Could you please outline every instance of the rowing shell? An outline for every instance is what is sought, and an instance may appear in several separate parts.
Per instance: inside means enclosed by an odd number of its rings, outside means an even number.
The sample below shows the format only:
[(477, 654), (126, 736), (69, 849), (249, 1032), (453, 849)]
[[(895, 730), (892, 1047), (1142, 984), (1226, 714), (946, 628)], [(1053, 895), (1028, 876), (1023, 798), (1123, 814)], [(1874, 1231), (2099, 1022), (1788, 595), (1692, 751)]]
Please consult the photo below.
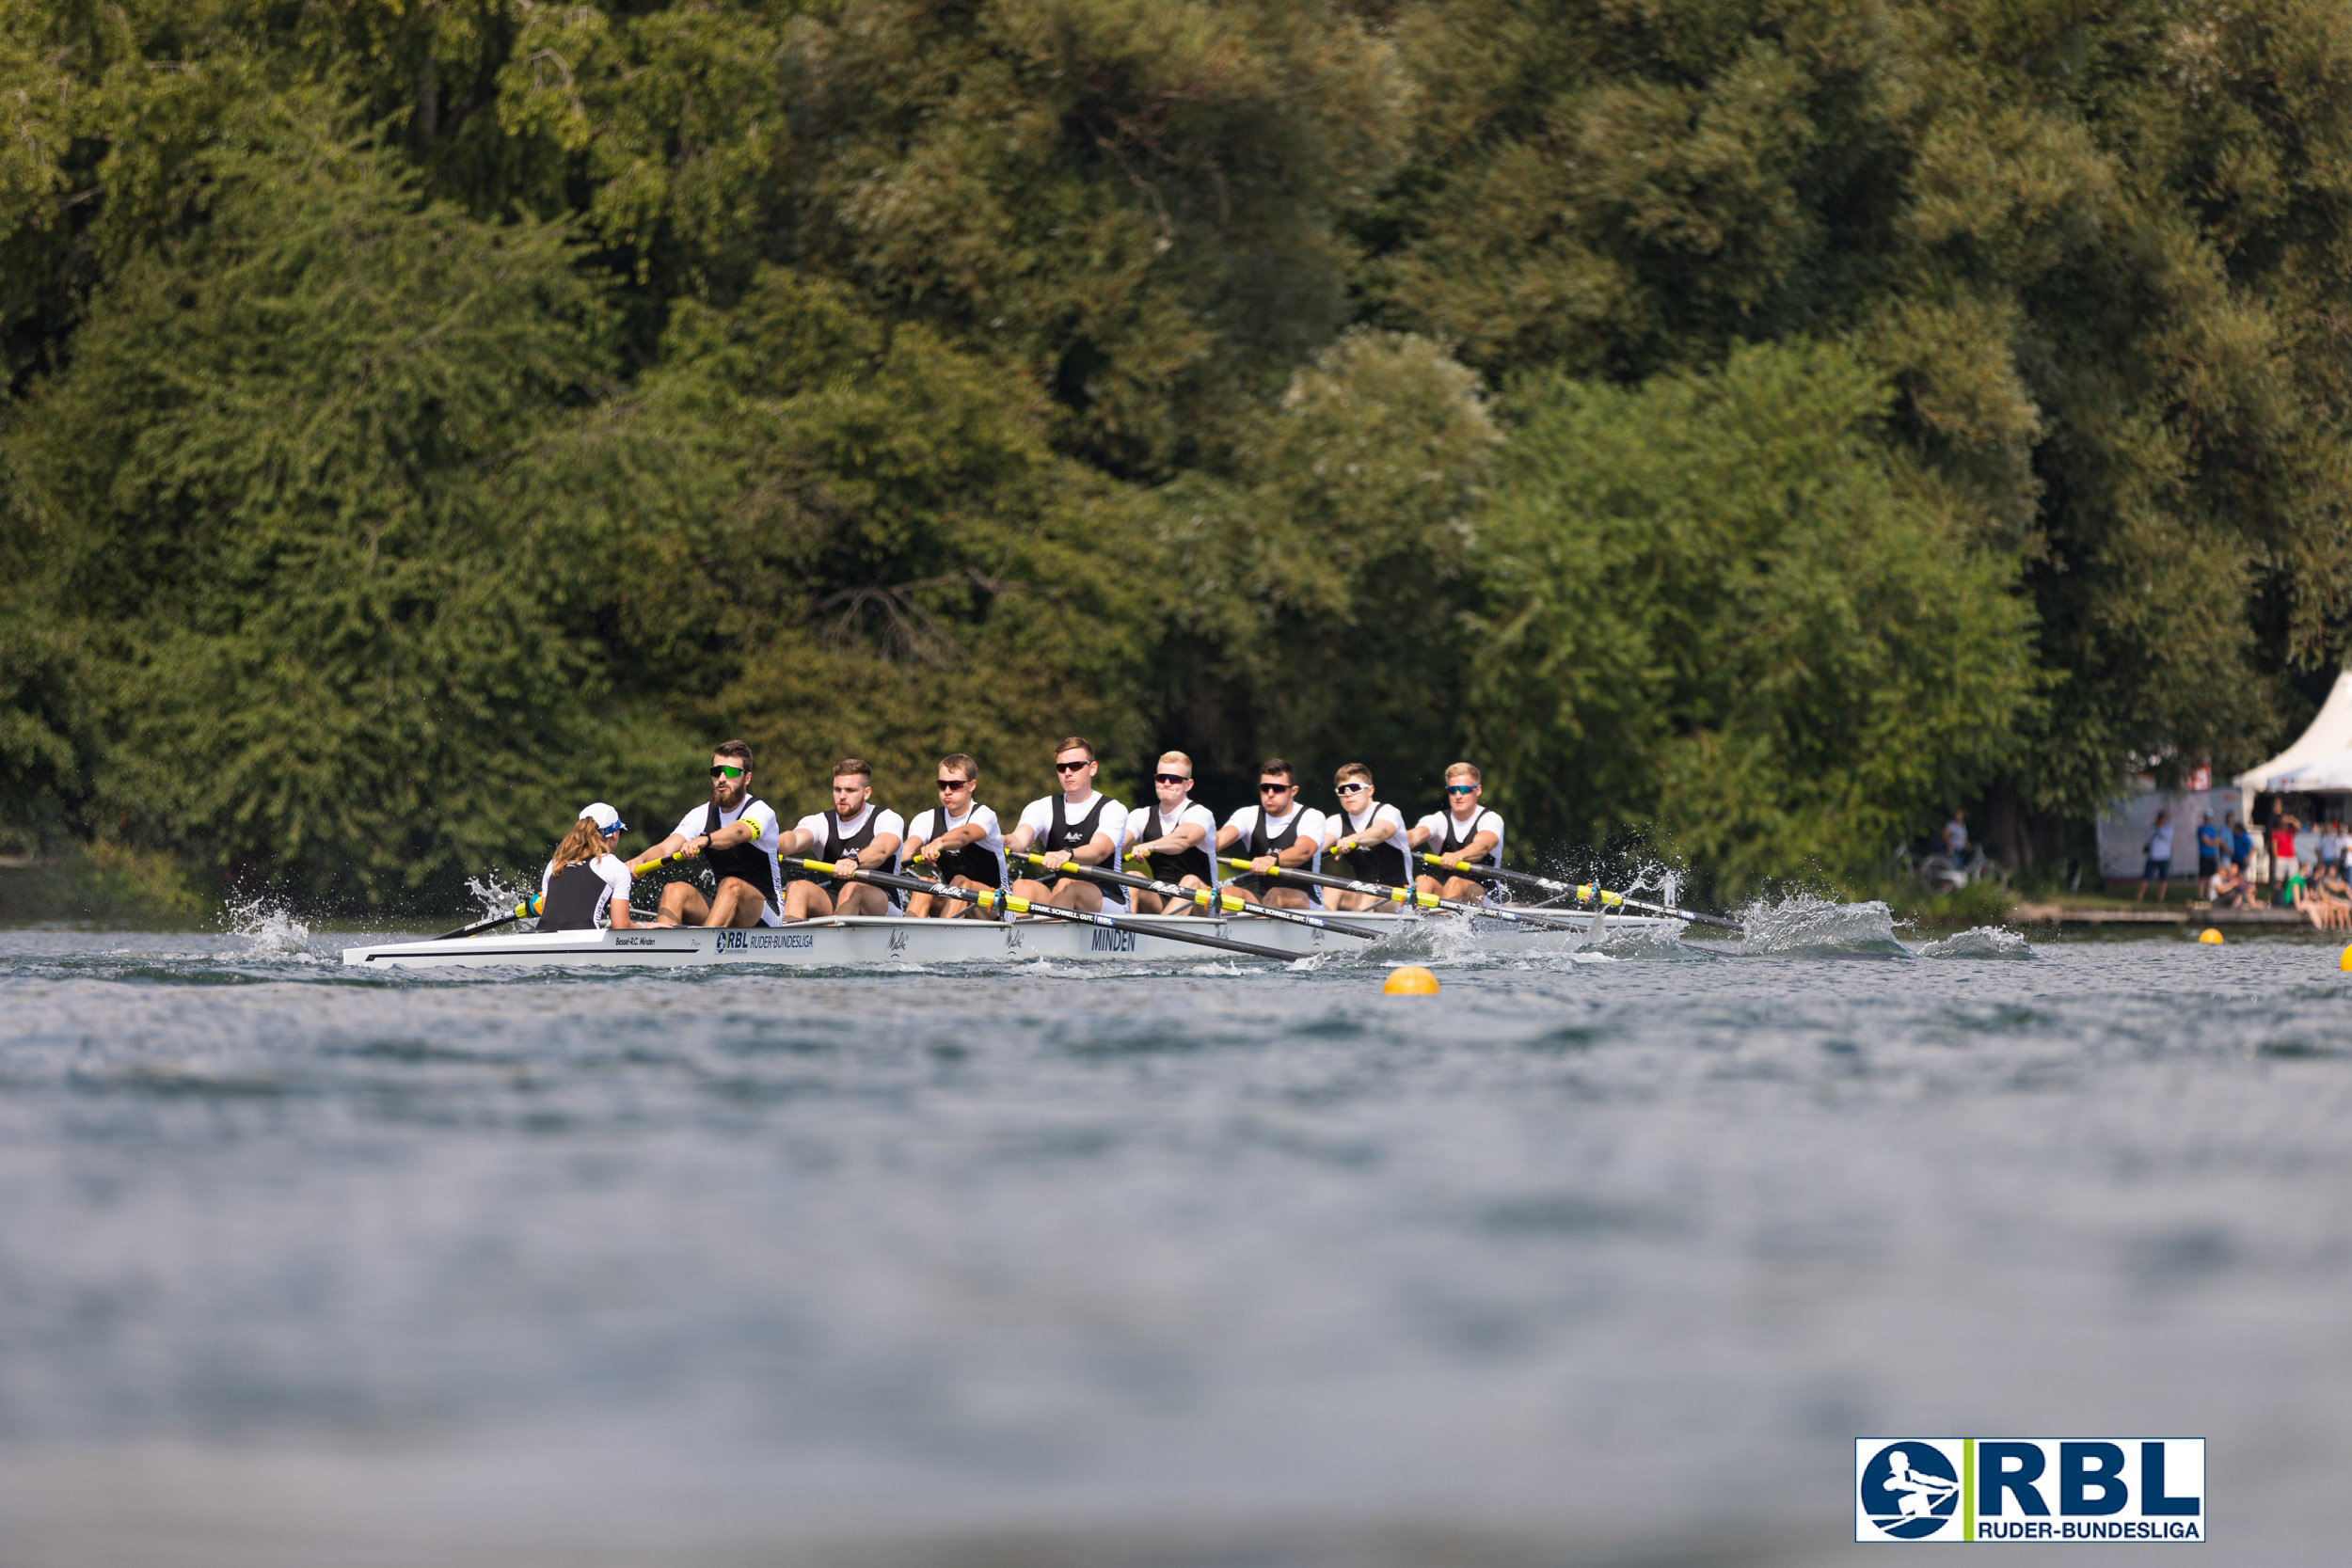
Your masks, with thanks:
[[(996, 921), (834, 916), (778, 927), (712, 928), (686, 927), (481, 936), (346, 948), (345, 964), (371, 967), (619, 966), (666, 968), (736, 964), (824, 968), (936, 963), (1123, 959), (1156, 962), (1233, 962), (1231, 955), (1151, 934), (1154, 926), (1223, 935), (1311, 957), (1318, 953), (1355, 954), (1381, 944), (1320, 929), (1258, 918), (1127, 915), (1136, 930), (1115, 930), (1044, 919)], [(1561, 952), (1581, 939), (1562, 931), (1467, 932), (1481, 953)], [(1351, 914), (1347, 920), (1400, 936), (1440, 924), (1414, 914)], [(1678, 921), (1612, 916), (1606, 931), (1679, 930)]]

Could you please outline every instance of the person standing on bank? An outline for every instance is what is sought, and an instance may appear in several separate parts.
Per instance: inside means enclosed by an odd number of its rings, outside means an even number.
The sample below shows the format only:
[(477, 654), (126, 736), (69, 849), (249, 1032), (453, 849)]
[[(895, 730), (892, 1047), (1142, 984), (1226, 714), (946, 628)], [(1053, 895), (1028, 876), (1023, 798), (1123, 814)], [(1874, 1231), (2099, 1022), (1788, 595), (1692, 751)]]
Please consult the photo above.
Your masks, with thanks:
[[(830, 810), (803, 817), (783, 840), (779, 851), (787, 859), (813, 857), (839, 867), (854, 866), (869, 870), (896, 869), (905, 827), (898, 813), (873, 805), (869, 764), (850, 757), (834, 765), (831, 784), (834, 804)], [(791, 880), (786, 887), (784, 916), (788, 921), (837, 915), (879, 916), (893, 912), (891, 895), (874, 885), (836, 878)]]
[(600, 800), (584, 808), (543, 872), (538, 931), (632, 928), (629, 901), (633, 873), (612, 853), (626, 828), (615, 808)]
[(2210, 811), (2203, 811), (2196, 835), (2199, 878), (2199, 896), (2203, 899), (2212, 899), (2214, 882), (2228, 849), (2228, 836), (2222, 828), (2215, 824)]
[(1272, 907), (1303, 909), (1320, 901), (1319, 891), (1279, 884), (1265, 875), (1278, 866), (1320, 871), (1325, 826), (1323, 814), (1299, 803), (1295, 769), (1284, 759), (1269, 757), (1259, 769), (1258, 804), (1236, 810), (1216, 835), (1218, 854), (1235, 854), (1251, 862), (1252, 872), (1234, 877), (1227, 885), (1245, 897)]
[(1060, 867), (1072, 859), (1084, 865), (1108, 866), (1125, 837), (1126, 808), (1094, 790), (1093, 784), (1099, 768), (1093, 747), (1084, 737), (1070, 736), (1057, 746), (1054, 765), (1061, 789), (1057, 795), (1040, 799), (1027, 805), (1005, 845), (1009, 855), (1021, 855), (1035, 848), (1045, 856), (1042, 873), (1016, 878), (1011, 892), (1018, 896), (1086, 912), (1099, 912), (1107, 902), (1120, 913), (1126, 908), (1123, 890), (1060, 874)]
[[(1152, 878), (1197, 890), (1217, 886), (1216, 868), (1209, 847), (1217, 828), (1210, 809), (1192, 800), (1193, 766), (1188, 754), (1173, 751), (1159, 756), (1153, 778), (1155, 807), (1131, 812), (1127, 818), (1128, 840), (1124, 860), (1145, 859)], [(1134, 907), (1138, 913), (1193, 914), (1197, 905), (1138, 889), (1134, 895)]]
[[(1456, 762), (1444, 771), (1445, 807), (1422, 818), (1407, 833), (1410, 848), (1438, 855), (1446, 866), (1480, 865), (1501, 867), (1505, 827), (1499, 814), (1481, 806), (1483, 780), (1479, 769), (1466, 762)], [(1487, 883), (1461, 875), (1437, 875), (1423, 863), (1415, 862), (1422, 867), (1416, 885), (1420, 891), (1467, 902), (1483, 902), (1491, 891)]]
[[(1341, 809), (1326, 821), (1326, 847), (1347, 877), (1390, 887), (1409, 888), (1415, 884), (1408, 857), (1408, 832), (1398, 809), (1375, 800), (1373, 775), (1366, 766), (1354, 762), (1340, 768), (1335, 777), (1335, 790)], [(1333, 907), (1343, 913), (1383, 908), (1388, 901), (1369, 895), (1340, 891), (1333, 895)]]
[(2153, 880), (2157, 888), (2159, 905), (2164, 901), (2169, 871), (2173, 832), (2169, 824), (2169, 812), (2159, 811), (2144, 848), (2145, 862), (2136, 903), (2144, 898), (2149, 883)]
[[(907, 827), (905, 863), (910, 872), (927, 872), (950, 885), (976, 891), (1006, 891), (1008, 879), (1004, 840), (995, 812), (975, 799), (978, 773), (977, 761), (965, 753), (953, 753), (940, 760), (936, 782), (940, 807), (917, 815)], [(912, 894), (905, 908), (908, 916), (938, 918), (977, 917), (983, 913), (975, 904), (929, 894)]]
[(707, 897), (689, 881), (674, 881), (662, 890), (660, 924), (742, 927), (781, 924), (783, 896), (781, 873), (776, 855), (780, 829), (773, 809), (752, 793), (752, 750), (741, 740), (730, 740), (714, 749), (710, 769), (710, 799), (707, 805), (689, 811), (671, 835), (640, 854), (628, 868), (634, 872), (676, 851), (706, 860), (716, 884)]

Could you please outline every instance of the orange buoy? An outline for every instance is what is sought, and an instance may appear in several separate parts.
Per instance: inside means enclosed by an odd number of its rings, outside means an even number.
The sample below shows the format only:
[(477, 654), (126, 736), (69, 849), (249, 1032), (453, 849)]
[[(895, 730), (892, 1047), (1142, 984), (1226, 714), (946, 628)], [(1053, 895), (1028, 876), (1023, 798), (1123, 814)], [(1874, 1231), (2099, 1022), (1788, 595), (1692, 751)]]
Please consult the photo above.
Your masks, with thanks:
[(1416, 965), (1406, 965), (1392, 971), (1384, 983), (1383, 993), (1390, 995), (1436, 995), (1440, 988), (1437, 976), (1427, 968)]
[(2223, 935), (2217, 928), (2208, 927), (2200, 934), (2198, 940), (2201, 943), (2211, 944), (2221, 944), (2225, 942)]

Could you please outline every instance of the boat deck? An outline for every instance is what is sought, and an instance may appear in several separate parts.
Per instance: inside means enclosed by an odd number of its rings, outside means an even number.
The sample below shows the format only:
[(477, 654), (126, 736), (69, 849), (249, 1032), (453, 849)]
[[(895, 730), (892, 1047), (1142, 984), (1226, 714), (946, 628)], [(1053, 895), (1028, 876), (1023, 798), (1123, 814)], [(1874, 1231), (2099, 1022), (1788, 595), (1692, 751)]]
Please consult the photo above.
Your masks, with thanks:
[[(1247, 957), (1154, 935), (1154, 927), (1175, 927), (1281, 949), (1304, 958), (1322, 953), (1358, 953), (1378, 944), (1360, 938), (1261, 917), (1120, 916), (1138, 929), (1122, 930), (1035, 917), (1012, 921), (910, 919), (902, 916), (833, 917), (771, 927), (720, 929), (675, 927), (484, 935), (469, 938), (378, 944), (343, 950), (345, 964), (367, 967), (617, 966), (661, 967), (747, 965), (818, 968), (1050, 959), (1250, 962)], [(1480, 921), (1476, 939), (1481, 949), (1503, 952), (1558, 952), (1589, 939), (1596, 915), (1545, 911), (1546, 917), (1577, 921), (1584, 931), (1519, 930), (1497, 922)], [(1384, 913), (1338, 917), (1399, 936), (1430, 924), (1419, 915)], [(1611, 915), (1606, 930), (1679, 930), (1679, 921)]]

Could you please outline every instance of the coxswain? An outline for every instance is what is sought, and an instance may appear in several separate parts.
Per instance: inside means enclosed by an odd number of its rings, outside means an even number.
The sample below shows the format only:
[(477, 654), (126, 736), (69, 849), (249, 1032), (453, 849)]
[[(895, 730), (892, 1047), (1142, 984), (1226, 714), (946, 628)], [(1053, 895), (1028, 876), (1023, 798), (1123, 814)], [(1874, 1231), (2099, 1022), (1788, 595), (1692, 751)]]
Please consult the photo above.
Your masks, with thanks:
[[(1407, 834), (1411, 849), (1437, 855), (1445, 867), (1501, 866), (1505, 828), (1500, 815), (1481, 805), (1483, 780), (1479, 769), (1468, 762), (1455, 762), (1444, 773), (1445, 805), (1416, 822)], [(1425, 863), (1415, 860), (1421, 871), (1416, 885), (1420, 891), (1467, 902), (1483, 902), (1491, 891), (1487, 883), (1450, 871), (1440, 874)]]
[[(1168, 752), (1158, 757), (1153, 777), (1155, 806), (1129, 813), (1124, 860), (1145, 860), (1152, 878), (1196, 890), (1217, 886), (1216, 864), (1209, 846), (1217, 830), (1213, 813), (1190, 798), (1194, 784), (1192, 760), (1183, 752)], [(1138, 913), (1194, 913), (1197, 905), (1142, 890), (1134, 894), (1134, 907)]]
[(1265, 874), (1277, 867), (1319, 870), (1324, 840), (1325, 819), (1320, 812), (1300, 804), (1295, 770), (1284, 759), (1269, 758), (1259, 768), (1258, 804), (1237, 809), (1216, 835), (1219, 854), (1249, 859), (1252, 872), (1233, 878), (1228, 885), (1246, 897), (1279, 908), (1304, 908), (1316, 901), (1306, 888), (1279, 885)]
[[(1375, 799), (1373, 774), (1365, 765), (1351, 762), (1336, 771), (1334, 788), (1341, 809), (1325, 822), (1325, 847), (1347, 877), (1390, 887), (1407, 888), (1415, 885), (1407, 850), (1407, 829), (1398, 809)], [(1334, 894), (1331, 905), (1343, 912), (1382, 908), (1388, 901), (1374, 895), (1342, 891)]]
[[(932, 876), (950, 885), (974, 891), (1004, 892), (1008, 883), (1005, 844), (996, 813), (975, 799), (979, 773), (976, 760), (965, 753), (952, 753), (939, 762), (936, 783), (940, 802), (938, 809), (918, 814), (907, 827), (903, 864), (911, 874)], [(977, 904), (929, 894), (909, 895), (905, 912), (912, 917), (951, 918), (978, 916), (982, 912)]]
[(543, 871), (537, 929), (543, 932), (632, 927), (629, 900), (633, 873), (612, 853), (627, 830), (615, 807), (599, 800), (584, 807)]
[(1106, 865), (1113, 860), (1125, 836), (1126, 808), (1093, 789), (1098, 765), (1093, 746), (1081, 736), (1070, 736), (1055, 749), (1054, 763), (1060, 793), (1029, 802), (1005, 844), (1009, 854), (1018, 856), (1035, 849), (1043, 855), (1043, 872), (1016, 879), (1011, 891), (1018, 896), (1088, 912), (1099, 911), (1107, 902), (1117, 911), (1126, 907), (1122, 890), (1060, 873), (1060, 867), (1070, 860), (1085, 865)]
[[(818, 858), (844, 872), (856, 868), (896, 871), (905, 826), (899, 815), (872, 803), (871, 767), (861, 759), (846, 758), (834, 765), (831, 784), (834, 805), (824, 812), (805, 816), (784, 837), (779, 850), (786, 859)], [(893, 912), (891, 897), (882, 888), (835, 878), (790, 880), (785, 890), (784, 918), (791, 921), (836, 915), (880, 916)]]
[(773, 809), (752, 793), (752, 750), (741, 740), (730, 740), (714, 749), (710, 768), (710, 799), (707, 805), (689, 811), (672, 834), (642, 853), (629, 866), (632, 873), (676, 851), (706, 860), (716, 882), (709, 896), (687, 880), (673, 881), (662, 890), (660, 924), (741, 927), (781, 924), (783, 895), (781, 873), (776, 855), (780, 829)]

